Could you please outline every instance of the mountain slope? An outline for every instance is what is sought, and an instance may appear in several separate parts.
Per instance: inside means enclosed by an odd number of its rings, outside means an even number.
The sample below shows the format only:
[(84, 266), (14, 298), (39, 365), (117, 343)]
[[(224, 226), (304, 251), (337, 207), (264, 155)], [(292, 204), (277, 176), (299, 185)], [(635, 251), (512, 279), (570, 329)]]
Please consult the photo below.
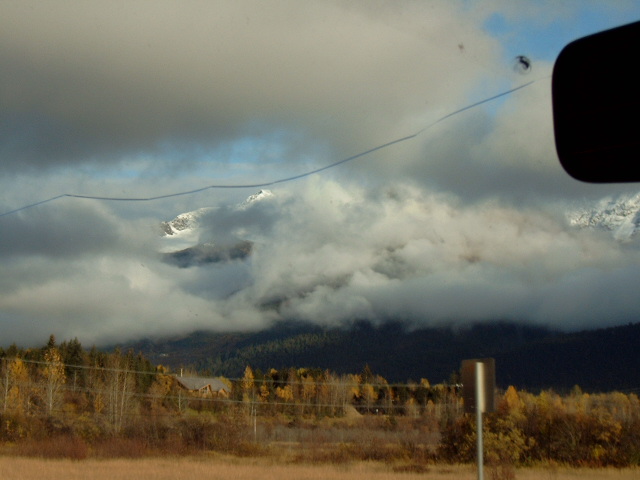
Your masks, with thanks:
[(218, 209), (211, 207), (207, 207), (178, 215), (173, 220), (160, 222), (160, 231), (163, 238), (162, 258), (167, 263), (182, 268), (186, 268), (216, 263), (224, 263), (235, 260), (243, 260), (251, 254), (253, 247), (253, 243), (245, 238), (232, 236), (221, 242), (219, 238), (214, 238), (210, 229), (211, 223), (215, 221), (215, 214), (219, 211), (241, 213), (274, 196), (269, 190), (260, 190), (259, 192), (250, 196), (243, 202), (232, 207)]
[(199, 266), (211, 263), (222, 263), (237, 260), (242, 260), (250, 255), (253, 247), (253, 243), (246, 241), (241, 241), (234, 245), (226, 246), (219, 246), (208, 244), (198, 245), (163, 254), (163, 260), (167, 263), (183, 268), (195, 266)]
[[(511, 383), (521, 387), (568, 389), (577, 384), (591, 390), (640, 388), (640, 361), (634, 353), (640, 348), (640, 327), (636, 325), (569, 334), (542, 328), (504, 322), (471, 326), (467, 328), (425, 328), (408, 331), (397, 322), (375, 327), (366, 322), (357, 322), (348, 327), (329, 329), (290, 321), (256, 333), (215, 333), (199, 332), (179, 338), (143, 342), (133, 346), (160, 363), (176, 368), (190, 366), (202, 371), (234, 377), (241, 375), (246, 365), (262, 369), (289, 367), (310, 367), (327, 368), (339, 373), (357, 373), (367, 365), (391, 381), (401, 382), (424, 377), (435, 383), (447, 380), (465, 358), (492, 356), (498, 361), (498, 382), (505, 386)], [(236, 234), (234, 242), (213, 243), (216, 239), (206, 238), (201, 241), (201, 220), (218, 225), (215, 221), (224, 219), (224, 212), (214, 214), (212, 209), (200, 209), (163, 224), (166, 239), (189, 239), (192, 243), (184, 248), (168, 250), (164, 255), (165, 262), (184, 268), (216, 263), (241, 261), (252, 255), (253, 243)], [(640, 194), (606, 199), (596, 204), (568, 214), (569, 223), (577, 228), (592, 228), (611, 232), (617, 241), (632, 241), (640, 227)], [(265, 211), (251, 209), (273, 195), (267, 191), (262, 191), (227, 210), (245, 215), (247, 221), (254, 221)]]
[(496, 357), (498, 384), (503, 387), (513, 384), (521, 388), (569, 390), (576, 384), (589, 391), (606, 391), (618, 389), (634, 389), (640, 387), (640, 329), (640, 324), (567, 334), (542, 328), (502, 322), (476, 325), (465, 329), (429, 328), (407, 331), (397, 322), (376, 327), (366, 322), (359, 322), (346, 329), (325, 329), (315, 326), (295, 323), (281, 324), (260, 333), (213, 333), (199, 332), (180, 338), (140, 342), (131, 346), (157, 362), (176, 368), (188, 366), (217, 375), (240, 377), (246, 365), (265, 370), (270, 368), (309, 367), (328, 369), (338, 373), (359, 373), (366, 365), (393, 383), (427, 378), (433, 383), (447, 381), (465, 358)]

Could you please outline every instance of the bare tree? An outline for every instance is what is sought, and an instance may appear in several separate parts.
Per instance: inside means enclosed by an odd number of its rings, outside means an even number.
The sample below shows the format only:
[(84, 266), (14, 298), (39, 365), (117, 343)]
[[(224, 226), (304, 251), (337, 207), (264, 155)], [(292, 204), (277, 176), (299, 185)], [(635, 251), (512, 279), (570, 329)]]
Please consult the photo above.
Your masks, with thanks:
[(60, 406), (63, 400), (63, 390), (66, 379), (65, 370), (60, 353), (55, 346), (51, 346), (46, 351), (44, 356), (45, 364), (41, 371), (41, 376), (43, 380), (43, 395), (47, 415), (52, 415), (56, 409)]
[(115, 431), (119, 433), (125, 425), (125, 421), (128, 415), (134, 407), (133, 397), (134, 399), (135, 380), (126, 356), (122, 356), (118, 350), (108, 359), (108, 367), (105, 372), (105, 410), (109, 421)]

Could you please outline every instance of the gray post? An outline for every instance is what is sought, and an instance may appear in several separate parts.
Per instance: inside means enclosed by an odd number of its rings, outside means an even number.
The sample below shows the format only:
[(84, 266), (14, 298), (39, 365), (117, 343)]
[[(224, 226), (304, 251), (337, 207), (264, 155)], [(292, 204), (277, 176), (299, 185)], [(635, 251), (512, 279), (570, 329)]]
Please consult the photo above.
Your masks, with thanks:
[(257, 443), (257, 409), (255, 405), (255, 403), (252, 408), (253, 420), (254, 439), (254, 443)]
[(483, 480), (484, 477), (483, 472), (483, 426), (482, 415), (485, 408), (484, 402), (485, 398), (484, 385), (484, 364), (481, 362), (476, 362), (475, 366), (476, 380), (476, 408), (477, 430), (477, 454), (478, 476), (478, 480)]
[(483, 359), (475, 359), (463, 360), (461, 367), (465, 413), (473, 414), (475, 409), (477, 424), (477, 449), (478, 479), (483, 480), (483, 431), (482, 427), (483, 421), (482, 417), (483, 413), (495, 412), (495, 361), (492, 357)]

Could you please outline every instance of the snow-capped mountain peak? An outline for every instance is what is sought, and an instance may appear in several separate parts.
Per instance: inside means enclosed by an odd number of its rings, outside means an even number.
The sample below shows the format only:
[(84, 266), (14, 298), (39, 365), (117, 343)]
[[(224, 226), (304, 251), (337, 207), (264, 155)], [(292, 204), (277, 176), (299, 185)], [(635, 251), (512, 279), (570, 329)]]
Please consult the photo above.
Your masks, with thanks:
[(170, 221), (161, 222), (161, 228), (165, 235), (178, 235), (197, 228), (200, 219), (214, 208), (210, 207), (205, 207), (197, 210), (180, 214)]
[[(161, 222), (161, 226), (162, 230), (165, 235), (185, 235), (189, 232), (198, 228), (200, 219), (216, 208), (214, 207), (205, 207), (193, 211), (180, 214), (170, 221)], [(233, 208), (238, 210), (245, 210), (258, 202), (274, 197), (274, 194), (269, 190), (265, 189), (251, 195), (245, 200)]]
[(237, 208), (243, 210), (248, 208), (256, 202), (263, 201), (274, 196), (274, 194), (270, 190), (264, 189), (257, 193), (250, 196), (243, 202), (239, 204)]
[(622, 196), (618, 198), (605, 198), (592, 207), (580, 209), (570, 213), (568, 216), (569, 223), (573, 226), (581, 228), (595, 228), (612, 232), (615, 239), (621, 241), (628, 241), (632, 239), (640, 228), (640, 194)]
[[(205, 243), (209, 244), (206, 248), (210, 250), (214, 247), (219, 248), (218, 239), (211, 237), (210, 225), (202, 225), (215, 220), (211, 217), (219, 207), (207, 207), (180, 214), (170, 221), (161, 222), (162, 242), (161, 250), (166, 253), (182, 251), (193, 248), (202, 248)], [(261, 190), (237, 205), (226, 208), (221, 206), (222, 211), (226, 211), (226, 215), (235, 213), (239, 214), (257, 204), (275, 196), (270, 190)], [(239, 244), (231, 243), (236, 247), (249, 240), (242, 235), (237, 235), (240, 230), (236, 229), (234, 233)], [(221, 242), (226, 245), (229, 241), (229, 237)], [(247, 250), (243, 246), (243, 251)]]

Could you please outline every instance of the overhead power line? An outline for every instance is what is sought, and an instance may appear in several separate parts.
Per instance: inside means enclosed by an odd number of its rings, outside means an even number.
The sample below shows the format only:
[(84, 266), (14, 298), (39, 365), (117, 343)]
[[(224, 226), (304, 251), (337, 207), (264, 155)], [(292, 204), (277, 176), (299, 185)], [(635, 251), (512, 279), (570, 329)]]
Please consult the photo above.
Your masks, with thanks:
[(69, 193), (60, 194), (50, 198), (29, 204), (0, 214), (0, 217), (7, 216), (37, 206), (53, 202), (62, 198), (86, 199), (117, 202), (149, 202), (174, 197), (190, 195), (213, 189), (234, 189), (263, 188), (296, 180), (322, 172), (392, 146), (415, 138), (439, 123), (454, 116), (525, 88), (542, 79), (542, 77), (465, 106), (449, 113), (441, 117), (414, 133), (387, 142), (322, 167), (299, 174), (270, 181), (242, 184), (214, 184), (190, 190), (183, 191), (147, 197), (124, 197), (89, 195)]

